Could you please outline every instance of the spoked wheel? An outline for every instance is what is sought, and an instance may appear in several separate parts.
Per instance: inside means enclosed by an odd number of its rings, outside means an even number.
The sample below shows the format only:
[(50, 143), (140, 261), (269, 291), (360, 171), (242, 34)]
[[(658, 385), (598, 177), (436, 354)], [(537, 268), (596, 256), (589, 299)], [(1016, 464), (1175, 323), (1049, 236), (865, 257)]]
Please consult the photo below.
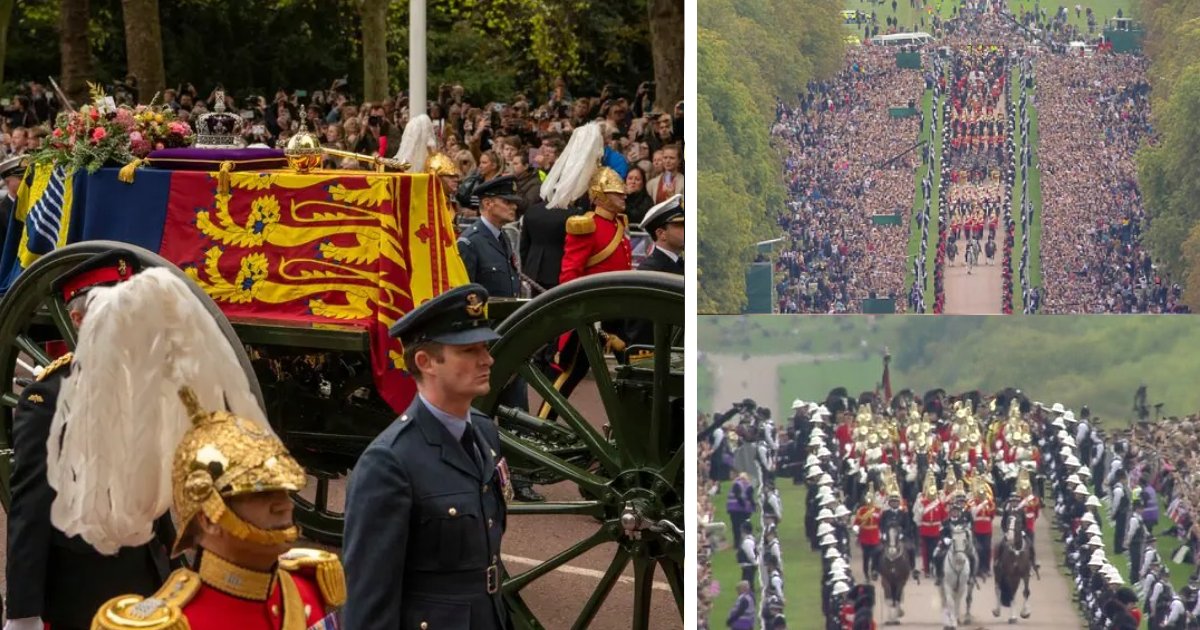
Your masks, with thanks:
[(12, 418), (24, 382), (17, 381), (19, 367), (23, 372), (48, 365), (53, 359), (45, 347), (48, 342), (62, 342), (68, 350), (73, 350), (76, 342), (76, 331), (61, 295), (51, 290), (51, 286), (62, 274), (96, 254), (119, 248), (130, 251), (144, 267), (165, 267), (185, 281), (215, 319), (228, 340), (249, 380), (252, 391), (261, 404), (263, 399), (259, 384), (242, 345), (230, 324), (215, 303), (176, 266), (154, 253), (133, 245), (109, 241), (87, 241), (57, 249), (42, 257), (21, 274), (0, 303), (0, 425), (0, 500), (7, 514), (11, 500), (10, 479), (14, 452), (12, 446)]
[[(651, 272), (618, 272), (587, 277), (554, 289), (528, 303), (498, 326), (502, 338), (493, 344), (492, 392), (476, 406), (498, 418), (504, 455), (544, 475), (576, 484), (580, 500), (509, 504), (510, 515), (588, 515), (600, 521), (594, 533), (522, 573), (506, 577), (502, 590), (517, 629), (544, 628), (521, 596), (526, 587), (602, 544), (615, 543), (615, 554), (571, 627), (587, 628), (631, 563), (634, 597), (629, 628), (641, 630), (650, 627), (654, 574), (661, 567), (681, 620), (683, 615), (684, 509), (682, 332), (685, 319), (683, 277)], [(577, 406), (577, 396), (563, 397), (535, 360), (546, 343), (570, 331), (578, 335), (603, 412), (589, 416)], [(599, 327), (620, 328), (619, 321), (636, 316), (653, 329), (653, 355), (629, 365), (610, 365)], [(548, 422), (497, 403), (502, 386), (518, 375), (556, 412), (557, 420)], [(558, 444), (559, 448), (546, 448), (546, 442)]]

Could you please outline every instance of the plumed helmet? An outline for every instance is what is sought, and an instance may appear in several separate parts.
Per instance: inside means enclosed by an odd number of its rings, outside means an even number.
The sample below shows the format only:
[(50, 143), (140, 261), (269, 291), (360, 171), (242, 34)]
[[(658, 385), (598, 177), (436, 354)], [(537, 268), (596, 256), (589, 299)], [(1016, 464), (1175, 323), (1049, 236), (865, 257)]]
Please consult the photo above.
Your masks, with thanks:
[(461, 177), (462, 175), (458, 167), (450, 157), (440, 152), (435, 152), (428, 157), (425, 164), (425, 172), (436, 175), (441, 176)]
[(172, 469), (173, 502), (180, 522), (180, 534), (173, 553), (177, 554), (194, 546), (189, 529), (194, 518), (201, 513), (237, 538), (258, 544), (271, 545), (295, 540), (299, 535), (295, 526), (282, 530), (265, 531), (243, 521), (227, 505), (225, 499), (243, 495), (280, 490), (298, 493), (306, 484), (306, 476), (301, 466), (294, 460), (278, 437), (267, 431), (258, 423), (224, 411), (207, 412), (202, 409), (194, 393), (186, 387), (178, 392), (190, 415), (193, 426), (185, 435), (175, 451)]
[(599, 167), (591, 178), (588, 189), (589, 197), (594, 203), (604, 198), (606, 193), (611, 193), (626, 194), (625, 182), (615, 171), (607, 167)]

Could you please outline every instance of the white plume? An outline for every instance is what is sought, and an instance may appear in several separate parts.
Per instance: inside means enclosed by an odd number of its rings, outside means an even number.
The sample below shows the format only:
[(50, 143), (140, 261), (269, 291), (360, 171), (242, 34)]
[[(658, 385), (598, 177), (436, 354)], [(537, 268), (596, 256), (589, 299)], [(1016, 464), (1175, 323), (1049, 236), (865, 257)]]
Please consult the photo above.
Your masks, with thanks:
[(587, 192), (590, 181), (604, 155), (604, 144), (599, 122), (593, 122), (574, 130), (568, 143), (543, 182), (539, 193), (547, 203), (547, 207), (565, 209), (574, 201)]
[(48, 482), (58, 492), (51, 509), (52, 524), (69, 536), (78, 535), (102, 553), (114, 555), (120, 547), (146, 544), (153, 536), (153, 521), (168, 511), (172, 503), (171, 467), (174, 451), (192, 423), (177, 393), (183, 384), (193, 388), (204, 410), (225, 409), (270, 428), (234, 352), (217, 323), (185, 281), (164, 268), (152, 268), (117, 286), (93, 289), (80, 331), (71, 375), (63, 379), (48, 445)]
[(409, 173), (422, 173), (428, 156), (437, 151), (438, 146), (433, 124), (428, 114), (422, 114), (409, 120), (404, 130), (395, 159), (410, 163)]

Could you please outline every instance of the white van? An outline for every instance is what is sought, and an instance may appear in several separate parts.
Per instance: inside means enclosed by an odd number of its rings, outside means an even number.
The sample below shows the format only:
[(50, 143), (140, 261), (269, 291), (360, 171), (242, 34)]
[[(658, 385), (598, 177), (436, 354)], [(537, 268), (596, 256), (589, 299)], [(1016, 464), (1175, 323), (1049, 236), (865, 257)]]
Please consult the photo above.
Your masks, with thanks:
[(893, 46), (897, 46), (914, 45), (919, 46), (934, 41), (932, 36), (924, 32), (914, 32), (912, 33), (901, 33), (876, 36), (871, 39), (872, 44), (876, 45)]

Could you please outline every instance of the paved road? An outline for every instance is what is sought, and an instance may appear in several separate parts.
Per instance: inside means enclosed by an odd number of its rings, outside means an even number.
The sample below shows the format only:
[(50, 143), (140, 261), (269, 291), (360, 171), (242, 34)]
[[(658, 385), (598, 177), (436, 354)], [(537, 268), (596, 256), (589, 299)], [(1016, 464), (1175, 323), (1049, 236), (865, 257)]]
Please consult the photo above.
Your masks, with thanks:
[[(1049, 520), (1054, 513), (1046, 508), (1036, 524), (1036, 553), (1040, 566), (1041, 580), (1033, 579), (1030, 583), (1031, 594), (1029, 604), (1031, 615), (1029, 619), (1017, 619), (1016, 627), (1049, 630), (1060, 630), (1085, 627), (1071, 599), (1071, 583), (1059, 566), (1051, 545), (1052, 535)], [(943, 628), (940, 598), (932, 580), (923, 578), (918, 584), (910, 580), (905, 590), (903, 607), (906, 614), (901, 621), (902, 627), (923, 628)], [(997, 602), (994, 582), (989, 579), (981, 583), (981, 589), (974, 592), (970, 623), (960, 623), (960, 628), (1008, 628), (1009, 609), (1002, 610), (999, 618), (992, 616), (991, 609)], [(882, 603), (882, 589), (877, 587), (876, 621), (879, 627), (884, 627), (885, 613)], [(862, 580), (861, 558), (856, 547), (852, 564), (856, 582)], [(1019, 611), (1022, 599), (1019, 593), (1015, 602)]]
[[(526, 602), (546, 628), (569, 628), (609, 567), (616, 548), (616, 544), (607, 544), (596, 548), (533, 583), (522, 592)], [(594, 533), (599, 524), (588, 516), (511, 516), (503, 544), (504, 559), (510, 571), (516, 573), (526, 570)], [(590, 627), (617, 630), (630, 627), (634, 594), (632, 566), (628, 566)], [(650, 628), (673, 630), (684, 627), (662, 572), (656, 572)], [(602, 407), (595, 389), (587, 381), (582, 385), (572, 399), (589, 419), (599, 418)], [(573, 485), (559, 484), (537, 489), (552, 500), (578, 500), (579, 496)], [(335, 482), (330, 489), (332, 508), (340, 510), (344, 500), (344, 484)], [(5, 584), (5, 545), (0, 544), (0, 589)], [(7, 541), (6, 526), (7, 514), (0, 518), (0, 541)], [(531, 406), (541, 403), (535, 393), (531, 392)]]
[(1000, 257), (998, 253), (996, 265), (977, 265), (969, 275), (960, 257), (957, 265), (947, 267), (945, 277), (945, 290), (946, 300), (944, 314), (951, 315), (981, 315), (1002, 313), (1002, 302), (1003, 280), (1001, 273)]

